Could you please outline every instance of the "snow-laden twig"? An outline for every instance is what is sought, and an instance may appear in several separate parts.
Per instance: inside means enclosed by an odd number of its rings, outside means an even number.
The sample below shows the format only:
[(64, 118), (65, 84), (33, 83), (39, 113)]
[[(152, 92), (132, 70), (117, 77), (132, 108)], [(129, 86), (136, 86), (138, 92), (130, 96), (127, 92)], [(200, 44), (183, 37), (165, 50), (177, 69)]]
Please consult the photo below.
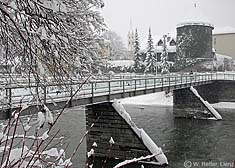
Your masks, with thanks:
[[(14, 141), (14, 136), (16, 135), (16, 131), (18, 124), (19, 117), (21, 112), (27, 108), (29, 107), (27, 106), (23, 106), (17, 115), (17, 113), (14, 114), (18, 116), (15, 118), (14, 116), (15, 121), (16, 120), (13, 133), (13, 137), (10, 144), (9, 151), (10, 151), (7, 156), (6, 160), (6, 164), (5, 167), (7, 167), (9, 158), (10, 157), (10, 153), (12, 149)], [(4, 158), (4, 154), (2, 157), (2, 162)], [(7, 141), (6, 140), (5, 147), (7, 145)], [(2, 167), (2, 163), (1, 161), (1, 165)], [(9, 136), (8, 134), (7, 136)], [(10, 128), (9, 129), (10, 131)]]
[(144, 157), (143, 156), (138, 158), (134, 158), (130, 160), (126, 160), (116, 165), (114, 168), (119, 168), (126, 165), (136, 162), (142, 161), (143, 160), (150, 159), (156, 156), (158, 154), (151, 154), (153, 155), (149, 155)]
[(93, 147), (97, 147), (98, 146), (96, 142), (95, 141), (92, 145)]
[(111, 137), (109, 141), (110, 145), (111, 145), (115, 144), (115, 142), (112, 137)]

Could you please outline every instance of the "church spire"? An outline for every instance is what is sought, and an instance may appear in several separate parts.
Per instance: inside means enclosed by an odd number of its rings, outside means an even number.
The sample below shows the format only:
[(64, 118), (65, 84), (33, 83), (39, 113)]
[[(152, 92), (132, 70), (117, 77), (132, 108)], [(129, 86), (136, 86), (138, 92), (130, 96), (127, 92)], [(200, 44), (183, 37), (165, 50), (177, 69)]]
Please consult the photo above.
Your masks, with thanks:
[(130, 20), (130, 28), (128, 34), (128, 48), (127, 52), (129, 53), (127, 53), (128, 59), (133, 60), (134, 58), (134, 34), (132, 24), (132, 20)]
[(132, 20), (130, 20), (130, 31), (133, 31), (132, 22)]

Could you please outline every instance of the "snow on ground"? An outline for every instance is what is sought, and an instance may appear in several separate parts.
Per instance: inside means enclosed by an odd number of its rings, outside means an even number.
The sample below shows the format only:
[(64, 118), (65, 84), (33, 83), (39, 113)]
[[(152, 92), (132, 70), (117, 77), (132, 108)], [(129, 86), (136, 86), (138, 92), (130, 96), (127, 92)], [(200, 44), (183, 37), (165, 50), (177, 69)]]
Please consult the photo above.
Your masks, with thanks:
[(113, 60), (115, 61), (110, 61), (108, 62), (112, 65), (110, 66), (118, 67), (116, 66), (128, 67), (133, 65), (134, 63), (134, 61), (132, 60)]
[(235, 109), (235, 102), (221, 102), (217, 103), (211, 104), (214, 108), (224, 108), (231, 109)]
[(224, 60), (227, 59), (232, 61), (232, 57), (229, 56), (216, 53), (216, 57), (217, 61), (216, 61), (218, 66), (224, 65)]
[(173, 97), (172, 93), (167, 94), (164, 92), (160, 92), (156, 93), (150, 94), (145, 95), (132, 97), (123, 99), (120, 100), (122, 104), (131, 104), (148, 105), (160, 105), (169, 106), (173, 106)]
[[(144, 105), (156, 105), (169, 106), (173, 106), (173, 97), (172, 93), (168, 94), (165, 94), (165, 92), (159, 92), (157, 93), (156, 93), (144, 95), (132, 97), (122, 99), (119, 101), (123, 104), (127, 104)], [(235, 102), (221, 102), (217, 103), (211, 104), (214, 108), (224, 108), (235, 109)]]

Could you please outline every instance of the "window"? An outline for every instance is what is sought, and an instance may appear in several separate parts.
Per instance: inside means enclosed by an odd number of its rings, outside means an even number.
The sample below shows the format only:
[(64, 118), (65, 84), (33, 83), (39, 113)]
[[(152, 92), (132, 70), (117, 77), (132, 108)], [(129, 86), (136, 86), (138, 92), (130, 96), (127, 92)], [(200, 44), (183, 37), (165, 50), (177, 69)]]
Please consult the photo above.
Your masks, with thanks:
[(175, 46), (176, 44), (176, 43), (174, 39), (173, 38), (170, 42), (170, 46)]
[(162, 46), (163, 45), (163, 41), (161, 40), (159, 40), (157, 44), (158, 46)]

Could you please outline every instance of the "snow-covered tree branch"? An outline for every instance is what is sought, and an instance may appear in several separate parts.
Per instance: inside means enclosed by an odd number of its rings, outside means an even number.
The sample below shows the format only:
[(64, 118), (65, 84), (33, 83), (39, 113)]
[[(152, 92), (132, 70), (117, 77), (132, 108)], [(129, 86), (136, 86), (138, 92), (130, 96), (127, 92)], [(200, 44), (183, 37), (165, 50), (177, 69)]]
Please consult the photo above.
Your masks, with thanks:
[(33, 74), (35, 78), (40, 79), (44, 77), (54, 76), (54, 79), (67, 78), (76, 73), (81, 73), (89, 71), (98, 63), (98, 58), (100, 35), (104, 27), (103, 19), (98, 12), (97, 8), (103, 7), (103, 3), (101, 0), (89, 1), (83, 0), (79, 1), (57, 0), (48, 1), (44, 0), (34, 1), (36, 0), (8, 0), (10, 1), (1, 0), (0, 5), (0, 42), (2, 49), (1, 56), (3, 60), (3, 64), (14, 68), (17, 73)]
[(64, 149), (50, 148), (51, 143), (57, 139), (56, 137), (59, 131), (51, 130), (68, 104), (81, 88), (90, 78), (92, 71), (94, 71), (99, 64), (99, 58), (101, 35), (104, 29), (104, 23), (98, 9), (104, 7), (103, 0), (50, 0), (0, 0), (0, 61), (5, 67), (6, 73), (11, 75), (6, 76), (7, 80), (13, 78), (15, 73), (19, 74), (23, 77), (28, 78), (29, 84), (31, 80), (36, 81), (38, 87), (33, 91), (30, 89), (33, 99), (40, 99), (40, 89), (38, 89), (40, 82), (45, 83), (52, 80), (58, 82), (68, 83), (73, 76), (78, 75), (89, 74), (76, 91), (72, 92), (71, 96), (66, 104), (54, 120), (51, 112), (43, 102), (36, 101), (38, 108), (38, 119), (35, 124), (29, 123), (30, 119), (25, 123), (20, 119), (21, 112), (27, 108), (29, 103), (20, 104), (20, 109), (11, 114), (8, 124), (4, 125), (0, 131), (0, 167), (70, 167), (72, 158), (64, 159)]
[(164, 35), (163, 38), (163, 49), (161, 55), (161, 63), (160, 61), (161, 71), (163, 73), (169, 73), (169, 70), (170, 66), (168, 62), (168, 54), (166, 42), (166, 37), (168, 36)]

